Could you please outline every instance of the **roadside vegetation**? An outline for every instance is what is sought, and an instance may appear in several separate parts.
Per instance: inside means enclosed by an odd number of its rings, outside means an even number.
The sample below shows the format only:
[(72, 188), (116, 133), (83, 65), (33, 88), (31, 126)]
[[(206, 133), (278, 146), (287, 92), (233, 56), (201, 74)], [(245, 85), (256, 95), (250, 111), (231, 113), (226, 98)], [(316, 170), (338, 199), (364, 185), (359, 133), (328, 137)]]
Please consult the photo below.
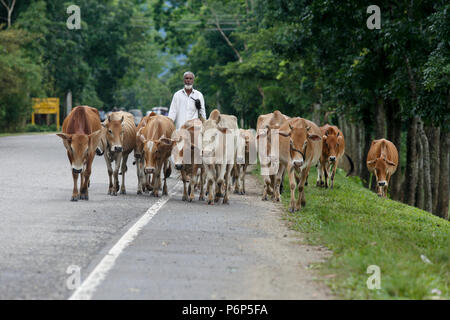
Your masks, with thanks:
[[(340, 298), (351, 299), (449, 299), (450, 260), (448, 248), (450, 237), (450, 223), (423, 210), (385, 198), (380, 198), (373, 192), (363, 187), (361, 180), (357, 177), (346, 178), (344, 172), (339, 169), (336, 175), (334, 190), (315, 187), (317, 170), (313, 168), (309, 176), (309, 184), (306, 188), (306, 205), (300, 212), (288, 213), (290, 194), (288, 177), (285, 177), (282, 201), (286, 208), (286, 217), (292, 229), (302, 232), (308, 244), (323, 245), (333, 251), (332, 257), (323, 264), (311, 266), (317, 268), (334, 293)], [(366, 273), (369, 265), (376, 265), (380, 267), (381, 275), (381, 290), (369, 290), (366, 283), (371, 274)]]

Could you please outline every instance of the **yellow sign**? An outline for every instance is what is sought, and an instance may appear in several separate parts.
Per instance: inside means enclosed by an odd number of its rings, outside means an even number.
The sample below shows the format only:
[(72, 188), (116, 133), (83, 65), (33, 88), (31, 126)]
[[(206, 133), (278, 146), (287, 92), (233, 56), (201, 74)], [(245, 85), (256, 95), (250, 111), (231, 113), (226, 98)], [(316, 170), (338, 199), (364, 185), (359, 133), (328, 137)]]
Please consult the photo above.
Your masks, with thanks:
[(56, 114), (56, 120), (57, 130), (59, 131), (60, 124), (59, 98), (33, 98), (32, 100), (33, 106), (32, 104), (33, 109), (32, 118), (32, 124), (35, 124), (35, 114)]

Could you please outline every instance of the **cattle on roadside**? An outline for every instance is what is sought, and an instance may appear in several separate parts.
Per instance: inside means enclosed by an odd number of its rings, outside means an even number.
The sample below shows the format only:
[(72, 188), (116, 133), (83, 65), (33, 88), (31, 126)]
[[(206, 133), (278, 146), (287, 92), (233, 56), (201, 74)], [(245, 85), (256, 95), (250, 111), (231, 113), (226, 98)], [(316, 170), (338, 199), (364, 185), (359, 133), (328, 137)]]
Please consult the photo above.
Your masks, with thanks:
[[(351, 158), (345, 154), (345, 144), (344, 136), (337, 126), (335, 126), (326, 124), (320, 128), (322, 133), (323, 145), (322, 151), (317, 172), (318, 174), (316, 186), (320, 186), (324, 185), (328, 189), (328, 178), (330, 178), (330, 187), (333, 188), (334, 184), (335, 173), (340, 161), (344, 154), (346, 155), (350, 163), (351, 168), (347, 176), (351, 174), (354, 167)], [(332, 172), (329, 172), (331, 168)], [(322, 179), (323, 176), (324, 182)]]
[(256, 162), (254, 158), (256, 155), (256, 140), (255, 135), (253, 129), (243, 130), (245, 129), (239, 129), (239, 134), (237, 137), (237, 151), (236, 162), (233, 168), (232, 172), (232, 176), (235, 186), (234, 192), (242, 195), (245, 194), (245, 176), (248, 165)]
[(141, 131), (140, 139), (144, 145), (143, 151), (144, 163), (144, 173), (153, 175), (151, 184), (152, 188), (152, 194), (157, 197), (159, 196), (159, 190), (161, 186), (161, 169), (164, 173), (163, 195), (168, 195), (166, 179), (171, 175), (171, 168), (169, 160), (175, 141), (170, 138), (175, 130), (174, 122), (168, 117), (160, 115), (154, 115)]
[[(206, 175), (206, 185), (208, 196), (207, 204), (213, 204), (213, 191), (215, 195), (214, 202), (218, 202), (223, 195), (223, 204), (229, 204), (229, 187), (231, 183), (230, 178), (231, 169), (235, 162), (236, 158), (236, 136), (238, 132), (237, 117), (230, 115), (223, 115), (216, 108), (211, 113), (208, 120), (203, 120), (202, 133), (202, 159)], [(221, 193), (224, 188), (224, 194)]]
[[(63, 139), (64, 146), (67, 150), (67, 155), (71, 164), (73, 181), (73, 189), (71, 201), (77, 201), (78, 199), (85, 200), (89, 200), (88, 190), (93, 159), (101, 137), (102, 129), (99, 114), (97, 109), (87, 106), (76, 106), (64, 120), (62, 128), (62, 133), (56, 134)], [(78, 192), (77, 182), (80, 173), (80, 189)]]
[[(111, 195), (116, 196), (120, 186), (120, 194), (126, 194), (125, 177), (127, 170), (127, 160), (129, 155), (134, 149), (136, 144), (135, 140), (136, 132), (136, 128), (133, 115), (130, 113), (122, 111), (115, 112), (112, 112), (103, 123), (101, 144), (103, 149), (109, 179), (108, 194)], [(119, 168), (122, 175), (122, 182), (121, 187), (119, 184)], [(115, 167), (113, 171), (112, 165), (115, 161)]]
[[(300, 210), (302, 206), (306, 204), (304, 188), (311, 166), (317, 164), (322, 152), (322, 136), (320, 128), (314, 123), (308, 120), (301, 118), (292, 118), (281, 126), (279, 133), (280, 138), (279, 143), (279, 166), (278, 173), (275, 179), (275, 200), (279, 201), (280, 196), (278, 187), (282, 178), (283, 173), (286, 168), (288, 173), (291, 193), (289, 210), (292, 212)], [(297, 186), (299, 192), (297, 201), (295, 198), (295, 193)]]
[(201, 157), (201, 151), (200, 147), (201, 143), (201, 137), (202, 121), (199, 119), (194, 119), (186, 121), (173, 135), (172, 139), (176, 141), (177, 145), (172, 150), (172, 161), (174, 164), (176, 169), (180, 171), (184, 189), (183, 192), (182, 200), (192, 202), (194, 199), (195, 184), (198, 183), (200, 189), (199, 200), (204, 200), (204, 180), (205, 178), (204, 169)]
[[(276, 110), (272, 113), (266, 114), (258, 116), (257, 125), (257, 136), (256, 134), (258, 155), (261, 167), (261, 174), (264, 180), (264, 186), (262, 200), (267, 200), (270, 194), (274, 200), (274, 179), (277, 172), (276, 163), (271, 161), (272, 145), (272, 130), (278, 130), (290, 117), (283, 115), (280, 111)], [(278, 139), (278, 136), (273, 138)]]
[(369, 150), (367, 158), (367, 167), (369, 171), (375, 175), (376, 179), (377, 190), (377, 194), (381, 197), (386, 197), (388, 187), (391, 176), (395, 173), (398, 165), (398, 153), (397, 149), (394, 144), (390, 141), (385, 139), (373, 140)]

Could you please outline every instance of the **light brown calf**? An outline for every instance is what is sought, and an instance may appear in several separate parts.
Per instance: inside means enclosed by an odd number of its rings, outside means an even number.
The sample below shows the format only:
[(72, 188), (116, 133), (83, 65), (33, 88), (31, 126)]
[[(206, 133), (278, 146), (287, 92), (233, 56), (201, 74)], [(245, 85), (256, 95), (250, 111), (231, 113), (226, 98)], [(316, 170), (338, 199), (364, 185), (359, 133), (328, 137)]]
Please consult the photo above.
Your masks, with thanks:
[(388, 187), (391, 176), (395, 173), (398, 165), (398, 153), (397, 149), (393, 143), (388, 140), (384, 139), (379, 139), (372, 142), (367, 158), (367, 167), (369, 171), (375, 175), (377, 184), (377, 194), (381, 197), (386, 197)]
[[(122, 175), (122, 183), (120, 187), (120, 194), (126, 194), (125, 179), (125, 175), (127, 171), (127, 165), (126, 165), (129, 154), (133, 151), (136, 145), (136, 128), (133, 115), (127, 112), (119, 111), (118, 112), (114, 112), (103, 122), (103, 135), (102, 139), (104, 148), (104, 155), (109, 177), (109, 183), (108, 194), (111, 195), (116, 196), (119, 189), (119, 167)], [(115, 168), (113, 172), (112, 165), (115, 161)]]
[(166, 179), (171, 175), (171, 168), (169, 160), (175, 141), (170, 138), (175, 130), (175, 126), (172, 120), (166, 116), (156, 115), (145, 126), (141, 131), (140, 139), (144, 144), (143, 154), (144, 160), (144, 174), (153, 174), (152, 183), (152, 194), (157, 197), (159, 196), (159, 190), (161, 186), (161, 170), (164, 169), (164, 178), (163, 195), (168, 195)]
[[(322, 150), (322, 143), (321, 132), (318, 126), (314, 123), (308, 120), (301, 118), (291, 118), (289, 121), (282, 125), (279, 132), (280, 138), (279, 145), (280, 149), (279, 156), (280, 165), (275, 180), (275, 199), (279, 201), (279, 185), (286, 166), (289, 177), (291, 195), (290, 206), (289, 210), (292, 212), (300, 210), (302, 205), (306, 204), (304, 188), (311, 166), (316, 164), (319, 160)], [(298, 186), (299, 196), (297, 200), (295, 198), (295, 190)]]
[(237, 152), (236, 163), (233, 168), (232, 172), (232, 176), (235, 184), (235, 188), (234, 192), (242, 195), (245, 194), (245, 176), (247, 168), (250, 163), (255, 163), (256, 159), (252, 159), (256, 153), (256, 140), (255, 135), (253, 129), (243, 130), (245, 129), (239, 129), (239, 135), (237, 141)]
[[(61, 133), (56, 135), (62, 138), (64, 145), (67, 150), (67, 155), (71, 164), (73, 181), (73, 189), (71, 201), (77, 201), (78, 199), (85, 200), (89, 200), (88, 190), (92, 164), (95, 153), (101, 137), (101, 125), (98, 110), (87, 106), (76, 106), (64, 120)], [(80, 173), (80, 192), (78, 192), (77, 181)]]
[[(333, 188), (336, 169), (338, 167), (339, 163), (345, 152), (345, 142), (344, 137), (342, 133), (337, 126), (333, 126), (326, 124), (320, 128), (322, 135), (323, 142), (323, 146), (318, 169), (317, 186), (321, 186), (324, 185), (328, 189), (328, 178), (330, 178), (330, 187)], [(321, 180), (323, 175), (324, 180), (325, 181)], [(332, 173), (330, 171), (332, 165)]]
[[(194, 193), (195, 189), (194, 185), (198, 180), (200, 191), (199, 200), (204, 200), (204, 182), (205, 178), (204, 169), (201, 159), (201, 149), (199, 148), (201, 136), (202, 123), (200, 119), (192, 119), (183, 124), (178, 131), (176, 131), (172, 138), (178, 143), (172, 150), (172, 160), (177, 170), (180, 170), (184, 188), (182, 200), (192, 202), (195, 196)], [(198, 172), (200, 169), (200, 175)], [(187, 188), (185, 187), (189, 184)]]

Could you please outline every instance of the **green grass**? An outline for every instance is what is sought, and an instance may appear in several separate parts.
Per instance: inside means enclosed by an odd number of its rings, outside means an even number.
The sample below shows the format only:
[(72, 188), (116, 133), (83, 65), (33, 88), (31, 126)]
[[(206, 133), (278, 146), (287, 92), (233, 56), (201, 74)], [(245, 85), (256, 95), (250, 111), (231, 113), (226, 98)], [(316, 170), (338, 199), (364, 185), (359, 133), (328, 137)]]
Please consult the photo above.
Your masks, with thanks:
[(54, 133), (55, 134), (61, 131), (48, 131), (46, 132), (25, 132), (7, 133), (0, 133), (0, 137), (14, 136), (27, 135), (39, 135), (50, 134)]
[[(427, 212), (392, 200), (380, 198), (373, 192), (363, 187), (358, 177), (346, 178), (344, 172), (338, 169), (333, 190), (315, 187), (317, 174), (314, 167), (310, 172), (306, 194), (306, 205), (300, 212), (288, 213), (290, 195), (288, 178), (285, 179), (285, 189), (282, 195), (282, 201), (286, 208), (286, 217), (289, 222), (290, 227), (305, 234), (307, 243), (324, 245), (333, 251), (332, 257), (318, 267), (322, 275), (336, 275), (324, 278), (337, 297), (348, 299), (416, 299), (449, 298), (450, 261), (449, 257), (450, 223)], [(366, 274), (368, 265), (378, 265), (381, 271), (381, 290), (371, 290), (367, 288), (366, 281), (371, 274)], [(432, 263), (428, 264), (422, 261), (421, 255), (425, 255)], [(440, 296), (430, 292), (433, 288), (442, 291)]]

